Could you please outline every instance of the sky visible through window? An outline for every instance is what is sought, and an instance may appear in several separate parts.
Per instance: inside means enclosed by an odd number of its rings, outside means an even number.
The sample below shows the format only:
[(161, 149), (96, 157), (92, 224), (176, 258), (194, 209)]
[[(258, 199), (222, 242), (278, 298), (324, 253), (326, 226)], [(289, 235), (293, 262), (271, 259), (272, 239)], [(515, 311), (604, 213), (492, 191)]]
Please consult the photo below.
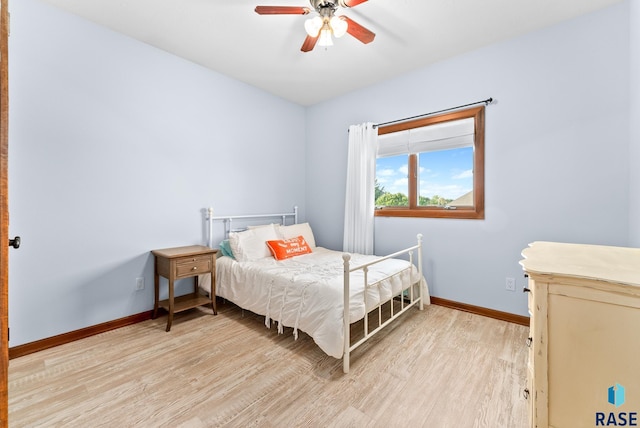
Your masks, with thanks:
[[(421, 153), (419, 157), (420, 196), (431, 197), (435, 195), (448, 199), (454, 200), (473, 190), (473, 147), (426, 152)], [(379, 186), (383, 187), (385, 192), (408, 194), (408, 155), (377, 158), (376, 171), (376, 178)]]

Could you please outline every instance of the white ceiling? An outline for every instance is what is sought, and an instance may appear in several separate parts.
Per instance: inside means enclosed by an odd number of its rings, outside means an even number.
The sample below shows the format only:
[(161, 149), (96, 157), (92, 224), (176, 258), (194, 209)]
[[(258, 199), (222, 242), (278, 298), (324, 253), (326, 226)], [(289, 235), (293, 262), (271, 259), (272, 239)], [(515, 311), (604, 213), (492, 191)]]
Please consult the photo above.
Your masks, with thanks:
[(255, 5), (277, 6), (310, 6), (307, 0), (42, 0), (56, 6), (156, 47), (304, 106), (308, 106), (465, 52), (506, 39), (617, 3), (622, 0), (370, 0), (355, 7), (339, 10), (337, 14), (344, 14), (377, 34), (375, 40), (366, 46), (347, 34), (326, 49), (318, 46), (309, 53), (300, 52), (300, 48), (305, 38), (304, 23), (309, 16), (295, 15), (259, 15), (254, 12)]

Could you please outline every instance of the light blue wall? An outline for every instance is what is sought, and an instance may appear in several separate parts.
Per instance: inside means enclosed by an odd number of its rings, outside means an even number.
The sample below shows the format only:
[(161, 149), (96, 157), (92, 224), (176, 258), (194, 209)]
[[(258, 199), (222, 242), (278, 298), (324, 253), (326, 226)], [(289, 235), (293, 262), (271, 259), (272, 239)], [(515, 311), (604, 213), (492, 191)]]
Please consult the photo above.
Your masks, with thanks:
[(631, 32), (630, 41), (631, 79), (630, 102), (630, 154), (629, 158), (630, 164), (630, 246), (640, 247), (640, 0), (630, 0), (630, 26)]
[(342, 245), (345, 175), (348, 125), (367, 121), (384, 122), (492, 97), (499, 101), (486, 109), (486, 220), (408, 219), (376, 218), (376, 253), (385, 253), (413, 243), (416, 233), (424, 234), (424, 266), (432, 294), (439, 297), (523, 315), (527, 315), (526, 302), (521, 292), (505, 291), (505, 277), (515, 277), (518, 290), (526, 283), (519, 264), (521, 250), (534, 240), (545, 240), (616, 245), (629, 245), (629, 4), (622, 4), (514, 39), (487, 47), (309, 108), (307, 116), (307, 165), (308, 216), (321, 245), (338, 248)]
[[(34, 0), (11, 1), (10, 74), (10, 233), (22, 236), (23, 246), (10, 254), (10, 347), (150, 310), (153, 303), (153, 262), (150, 249), (205, 243), (204, 209), (210, 205), (220, 214), (271, 212), (298, 205), (304, 219), (304, 206), (305, 112), (304, 108), (98, 26)], [(134, 292), (135, 277), (145, 277), (146, 290)]]

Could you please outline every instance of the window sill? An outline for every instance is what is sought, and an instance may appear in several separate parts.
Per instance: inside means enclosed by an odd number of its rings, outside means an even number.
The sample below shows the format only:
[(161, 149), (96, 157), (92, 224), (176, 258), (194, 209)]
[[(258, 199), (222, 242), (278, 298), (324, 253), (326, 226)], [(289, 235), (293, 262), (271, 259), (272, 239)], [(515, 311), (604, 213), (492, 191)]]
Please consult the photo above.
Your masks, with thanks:
[(406, 217), (429, 218), (441, 218), (464, 219), (476, 219), (480, 220), (484, 219), (484, 209), (464, 208), (459, 207), (455, 209), (435, 208), (409, 209), (410, 208), (387, 208), (377, 209), (373, 212), (375, 217)]

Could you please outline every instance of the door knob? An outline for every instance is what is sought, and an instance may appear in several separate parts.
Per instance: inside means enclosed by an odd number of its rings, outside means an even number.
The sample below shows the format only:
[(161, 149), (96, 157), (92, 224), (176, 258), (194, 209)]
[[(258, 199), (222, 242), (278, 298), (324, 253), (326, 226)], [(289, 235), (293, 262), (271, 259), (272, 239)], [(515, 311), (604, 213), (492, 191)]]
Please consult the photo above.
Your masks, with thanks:
[(21, 239), (19, 236), (14, 237), (16, 238), (10, 239), (9, 240), (9, 246), (13, 247), (13, 248), (17, 249), (20, 247)]

